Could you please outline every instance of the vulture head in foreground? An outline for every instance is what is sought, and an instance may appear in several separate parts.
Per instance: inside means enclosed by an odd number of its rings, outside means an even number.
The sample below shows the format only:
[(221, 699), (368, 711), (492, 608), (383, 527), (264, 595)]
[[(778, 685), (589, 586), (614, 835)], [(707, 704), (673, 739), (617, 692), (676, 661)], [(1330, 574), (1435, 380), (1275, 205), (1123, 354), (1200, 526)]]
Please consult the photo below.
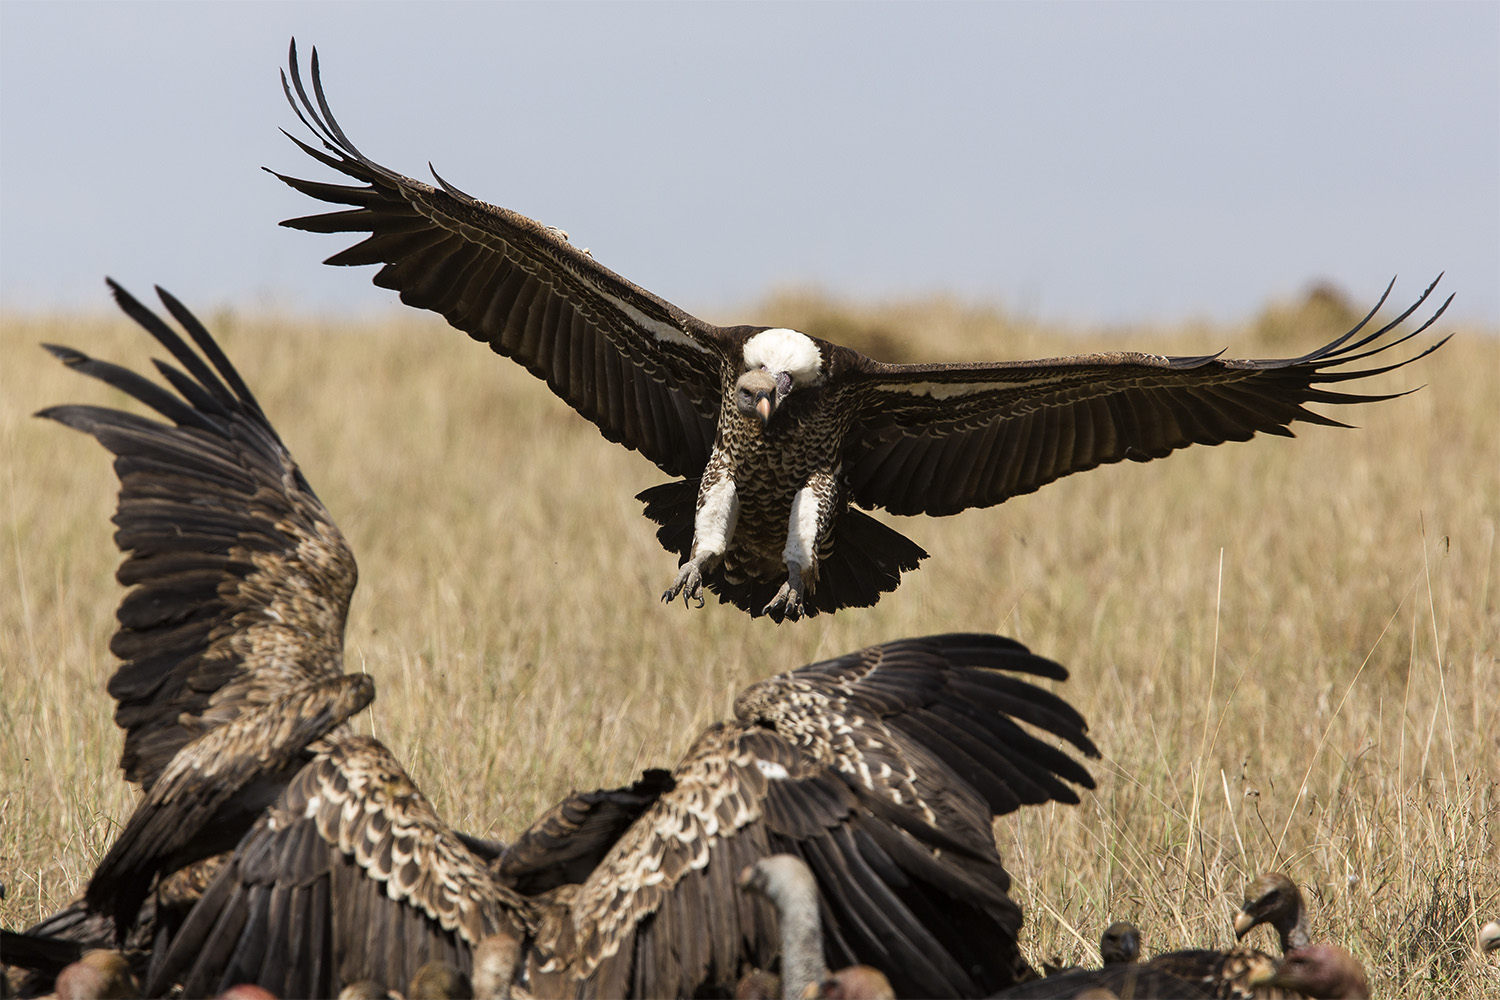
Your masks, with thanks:
[(897, 515), (947, 515), (1029, 493), (1063, 476), (1123, 460), (1146, 461), (1191, 445), (1247, 440), (1258, 432), (1290, 436), (1294, 420), (1344, 426), (1305, 404), (1353, 404), (1388, 397), (1331, 388), (1414, 361), (1359, 363), (1428, 329), (1447, 303), (1413, 331), (1384, 339), (1426, 301), (1432, 287), (1394, 321), (1366, 330), (1385, 298), (1350, 332), (1297, 358), (1252, 360), (1113, 352), (1038, 360), (983, 363), (886, 364), (850, 349), (791, 329), (708, 324), (611, 271), (553, 228), (472, 197), (436, 177), (436, 187), (383, 167), (359, 151), (330, 112), (313, 51), (310, 98), (293, 45), (283, 89), (317, 145), (292, 138), (310, 156), (355, 182), (350, 184), (276, 176), (314, 199), (347, 207), (282, 223), (295, 229), (364, 237), (326, 261), (335, 265), (382, 265), (373, 280), (524, 366), (612, 441), (639, 452), (675, 479), (639, 494), (660, 541), (681, 563), (662, 598), (699, 601), (707, 590), (740, 609), (779, 621), (874, 604), (927, 556), (920, 546), (862, 510), (880, 508)]
[(374, 695), (368, 676), (342, 672), (343, 627), (356, 573), (351, 552), (245, 383), (203, 325), (165, 291), (160, 297), (186, 337), (117, 287), (116, 299), (172, 356), (155, 364), (160, 382), (62, 347), (52, 350), (70, 366), (121, 390), (154, 412), (152, 418), (96, 405), (57, 407), (42, 414), (91, 434), (113, 453), (121, 486), (116, 539), (126, 556), (119, 578), (128, 587), (113, 648), (124, 662), (109, 684), (125, 734), (125, 774), (145, 789), (139, 806), (95, 873), (83, 903), (132, 922), (135, 908), (157, 906), (186, 868), (227, 849), (185, 911), (149, 934), (148, 994), (212, 995), (237, 984), (255, 984), (279, 996), (333, 996), (352, 983), (404, 989), (423, 968), (451, 969), (499, 993), (509, 986), (541, 996), (688, 996), (730, 988), (747, 968), (772, 966), (781, 946), (772, 905), (736, 890), (738, 872), (772, 854), (798, 857), (817, 883), (825, 966), (884, 965), (901, 995), (982, 995), (1032, 975), (1016, 943), (1023, 923), (993, 838), (993, 819), (1031, 803), (1072, 802), (1094, 782), (1073, 751), (1097, 756), (1081, 715), (1035, 680), (1062, 681), (1065, 669), (998, 635), (952, 634), (894, 640), (786, 672), (741, 691), (731, 717), (685, 739), (686, 750), (673, 769), (651, 769), (624, 787), (570, 794), (506, 846), (451, 829), (388, 747), (346, 724)]

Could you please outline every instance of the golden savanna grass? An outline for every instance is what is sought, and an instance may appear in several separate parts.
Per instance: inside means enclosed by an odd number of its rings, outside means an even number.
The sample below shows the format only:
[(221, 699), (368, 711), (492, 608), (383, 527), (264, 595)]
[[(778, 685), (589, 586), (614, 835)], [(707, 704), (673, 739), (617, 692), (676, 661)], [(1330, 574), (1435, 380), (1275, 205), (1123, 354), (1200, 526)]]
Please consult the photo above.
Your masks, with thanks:
[[(362, 578), (348, 626), (348, 664), (374, 675), (380, 696), (359, 723), (389, 744), (451, 823), (477, 833), (507, 838), (567, 790), (622, 783), (644, 766), (670, 764), (704, 724), (729, 712), (734, 692), (762, 676), (883, 639), (951, 630), (994, 630), (1016, 637), (1072, 670), (1063, 692), (1087, 717), (1104, 756), (1081, 806), (1033, 808), (999, 819), (995, 830), (1027, 921), (1023, 944), (1032, 960), (1094, 961), (1098, 931), (1118, 917), (1141, 925), (1148, 951), (1230, 943), (1230, 915), (1244, 883), (1262, 868), (1285, 867), (1310, 891), (1315, 933), (1351, 947), (1383, 996), (1478, 997), (1500, 989), (1473, 953), (1476, 928), (1500, 914), (1500, 698), (1496, 697), (1500, 649), (1500, 337), (1468, 328), (1434, 356), (1377, 381), (1381, 390), (1424, 389), (1397, 400), (1335, 412), (1359, 430), (1297, 425), (1298, 439), (1267, 438), (1077, 475), (994, 509), (896, 522), (932, 556), (878, 607), (781, 627), (714, 604), (693, 613), (657, 600), (675, 571), (632, 495), (663, 478), (642, 458), (609, 443), (523, 371), (431, 317), (393, 308), (380, 324), (286, 321), (236, 314), (206, 316), (358, 553)], [(115, 768), (120, 743), (103, 686), (114, 665), (106, 649), (119, 596), (109, 524), (116, 484), (101, 448), (29, 413), (60, 401), (119, 402), (118, 394), (71, 374), (33, 345), (53, 340), (141, 368), (149, 342), (127, 319), (101, 310), (95, 317), (5, 319), (0, 354), (0, 878), (8, 888), (0, 923), (24, 926), (77, 894), (134, 801)], [(1093, 335), (1047, 329), (945, 300), (856, 308), (810, 295), (782, 295), (751, 314), (864, 347), (889, 360), (1044, 356), (1100, 347), (1261, 356), (1298, 353), (1323, 341), (1348, 317), (1330, 295), (1272, 308), (1247, 327), (1140, 329)]]

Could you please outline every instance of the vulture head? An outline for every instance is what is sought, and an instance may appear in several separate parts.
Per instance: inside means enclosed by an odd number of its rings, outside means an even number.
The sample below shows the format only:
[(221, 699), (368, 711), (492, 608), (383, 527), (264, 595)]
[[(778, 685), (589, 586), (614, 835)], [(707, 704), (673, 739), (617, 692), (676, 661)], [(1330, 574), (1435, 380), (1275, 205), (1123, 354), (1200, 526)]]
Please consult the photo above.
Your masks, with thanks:
[(1259, 876), (1246, 888), (1244, 902), (1233, 920), (1236, 938), (1242, 938), (1258, 924), (1268, 924), (1276, 929), (1280, 937), (1283, 953), (1308, 945), (1310, 940), (1307, 918), (1301, 892), (1292, 880), (1280, 872), (1268, 872)]
[(1500, 951), (1500, 921), (1489, 921), (1481, 929), (1479, 933), (1479, 941), (1481, 950), (1486, 953)]
[(77, 961), (67, 966), (58, 974), (55, 984), (56, 996), (60, 998), (127, 998), (140, 996), (139, 985), (127, 959), (118, 950), (90, 949)]
[(744, 416), (756, 416), (766, 427), (787, 396), (796, 390), (816, 386), (822, 382), (822, 356), (816, 342), (806, 335), (790, 329), (776, 328), (758, 332), (746, 340), (743, 351), (743, 372), (735, 384), (735, 405)]
[(1140, 952), (1140, 932), (1135, 925), (1127, 921), (1116, 921), (1107, 927), (1100, 937), (1100, 953), (1103, 964), (1120, 964), (1137, 962)]

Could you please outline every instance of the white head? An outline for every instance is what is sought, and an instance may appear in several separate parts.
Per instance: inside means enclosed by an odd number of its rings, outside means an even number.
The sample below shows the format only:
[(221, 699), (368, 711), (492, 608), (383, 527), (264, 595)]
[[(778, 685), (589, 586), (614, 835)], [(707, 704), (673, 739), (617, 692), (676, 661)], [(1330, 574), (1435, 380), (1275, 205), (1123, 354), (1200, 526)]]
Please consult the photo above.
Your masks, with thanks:
[(744, 371), (763, 369), (775, 375), (783, 372), (791, 376), (793, 388), (803, 388), (821, 383), (822, 357), (817, 345), (808, 335), (790, 329), (774, 328), (756, 333), (746, 341), (743, 352)]
[(735, 386), (735, 406), (746, 416), (757, 416), (765, 427), (787, 395), (796, 389), (817, 385), (821, 382), (821, 355), (815, 342), (805, 335), (790, 329), (777, 328), (759, 332), (747, 340), (743, 352), (743, 370)]

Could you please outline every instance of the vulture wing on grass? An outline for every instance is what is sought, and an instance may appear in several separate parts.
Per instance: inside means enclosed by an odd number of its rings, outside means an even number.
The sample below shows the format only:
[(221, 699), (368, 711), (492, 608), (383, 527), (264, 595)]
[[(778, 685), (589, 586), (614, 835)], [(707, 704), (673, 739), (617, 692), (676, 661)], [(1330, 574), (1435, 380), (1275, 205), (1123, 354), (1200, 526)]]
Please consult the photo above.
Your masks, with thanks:
[(169, 352), (177, 364), (155, 362), (169, 387), (67, 347), (47, 347), (69, 367), (104, 382), (149, 407), (161, 420), (100, 406), (72, 405), (47, 408), (38, 414), (92, 435), (113, 454), (120, 485), (115, 540), (125, 557), (116, 576), (129, 589), (120, 606), (111, 649), (123, 662), (107, 684), (125, 737), (120, 767), (145, 795), (94, 873), (84, 897), (88, 910), (109, 916), (123, 941), (155, 879), (232, 847), (311, 756), (307, 748), (367, 705), (375, 694), (369, 676), (343, 673), (343, 629), (357, 574), (353, 554), (242, 379), (202, 324), (170, 294), (158, 289), (162, 302), (194, 344), (111, 281), (118, 305)]

